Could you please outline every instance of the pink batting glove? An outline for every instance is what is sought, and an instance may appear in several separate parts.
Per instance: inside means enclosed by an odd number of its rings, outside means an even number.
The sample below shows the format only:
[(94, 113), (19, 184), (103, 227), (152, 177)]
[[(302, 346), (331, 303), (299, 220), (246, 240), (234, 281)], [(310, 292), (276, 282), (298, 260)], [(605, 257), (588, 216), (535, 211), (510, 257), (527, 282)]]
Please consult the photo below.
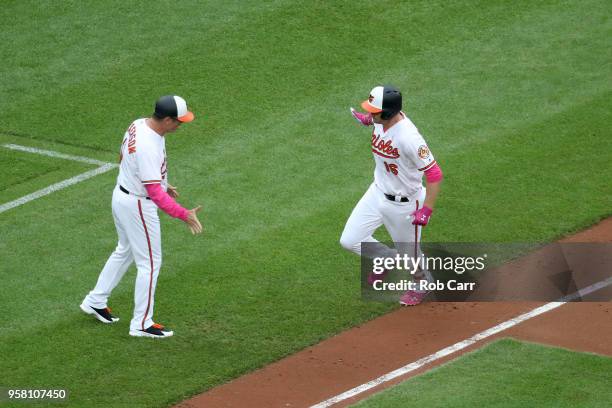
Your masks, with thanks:
[(369, 126), (373, 125), (373, 122), (371, 114), (365, 114), (355, 111), (351, 106), (350, 110), (353, 117), (364, 126)]
[(412, 223), (413, 225), (417, 225), (426, 226), (433, 211), (433, 210), (426, 206), (425, 206), (421, 208), (412, 213), (413, 219)]

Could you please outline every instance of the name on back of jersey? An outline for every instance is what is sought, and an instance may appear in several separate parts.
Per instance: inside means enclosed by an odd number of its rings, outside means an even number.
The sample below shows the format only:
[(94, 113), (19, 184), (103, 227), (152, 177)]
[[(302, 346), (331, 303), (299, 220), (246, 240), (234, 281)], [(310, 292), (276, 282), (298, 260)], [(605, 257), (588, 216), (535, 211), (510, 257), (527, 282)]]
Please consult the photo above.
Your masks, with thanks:
[(129, 138), (128, 141), (128, 154), (132, 154), (136, 152), (136, 128), (135, 123), (132, 123), (128, 129)]

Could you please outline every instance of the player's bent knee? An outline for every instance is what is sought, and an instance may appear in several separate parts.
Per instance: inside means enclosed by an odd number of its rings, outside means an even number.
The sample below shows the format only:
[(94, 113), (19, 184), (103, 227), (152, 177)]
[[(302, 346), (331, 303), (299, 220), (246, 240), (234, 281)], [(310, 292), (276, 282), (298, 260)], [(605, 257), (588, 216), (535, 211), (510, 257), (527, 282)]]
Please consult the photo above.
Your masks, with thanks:
[(360, 242), (355, 242), (354, 240), (350, 239), (343, 235), (340, 239), (340, 245), (345, 249), (352, 252), (359, 254), (360, 252)]
[(122, 254), (131, 252), (131, 247), (128, 245), (121, 245), (121, 244), (117, 246), (115, 251)]
[(339, 242), (342, 247), (347, 250), (350, 250), (352, 245), (351, 241), (347, 239), (343, 236), (341, 236)]

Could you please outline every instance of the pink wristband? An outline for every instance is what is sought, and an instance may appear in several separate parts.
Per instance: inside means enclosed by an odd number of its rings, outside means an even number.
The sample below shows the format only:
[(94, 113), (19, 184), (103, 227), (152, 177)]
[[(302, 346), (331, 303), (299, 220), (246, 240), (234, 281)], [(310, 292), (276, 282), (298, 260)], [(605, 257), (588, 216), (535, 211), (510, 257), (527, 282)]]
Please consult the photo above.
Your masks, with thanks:
[(188, 216), (188, 210), (177, 203), (173, 198), (169, 196), (167, 192), (163, 190), (160, 184), (146, 184), (145, 187), (150, 198), (164, 212), (172, 217), (182, 219), (180, 220), (186, 221)]
[(443, 174), (441, 169), (437, 163), (429, 169), (425, 171), (426, 179), (428, 183), (435, 183), (441, 181), (443, 177)]

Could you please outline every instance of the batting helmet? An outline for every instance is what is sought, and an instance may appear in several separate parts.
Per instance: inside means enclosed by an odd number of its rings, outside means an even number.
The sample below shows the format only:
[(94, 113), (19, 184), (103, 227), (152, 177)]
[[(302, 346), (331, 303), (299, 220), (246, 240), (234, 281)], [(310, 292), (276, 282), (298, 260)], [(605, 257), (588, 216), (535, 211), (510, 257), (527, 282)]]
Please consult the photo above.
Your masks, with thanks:
[(402, 96), (400, 91), (396, 88), (389, 85), (379, 86), (372, 89), (368, 99), (361, 104), (363, 109), (371, 113), (381, 113), (382, 111), (381, 117), (384, 121), (390, 119), (400, 112), (402, 108)]

